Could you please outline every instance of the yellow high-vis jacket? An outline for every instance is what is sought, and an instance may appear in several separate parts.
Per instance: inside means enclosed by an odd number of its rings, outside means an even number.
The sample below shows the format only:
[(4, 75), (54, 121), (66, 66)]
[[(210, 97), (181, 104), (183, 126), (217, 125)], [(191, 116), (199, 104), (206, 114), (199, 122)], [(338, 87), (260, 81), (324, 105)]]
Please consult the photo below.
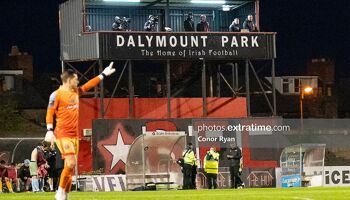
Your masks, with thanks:
[(204, 159), (204, 171), (207, 173), (214, 174), (218, 174), (219, 158), (219, 153), (212, 151), (208, 151)]
[(196, 160), (195, 155), (193, 150), (186, 149), (183, 153), (182, 156), (183, 154), (184, 163), (187, 164), (194, 166), (193, 165), (195, 164)]

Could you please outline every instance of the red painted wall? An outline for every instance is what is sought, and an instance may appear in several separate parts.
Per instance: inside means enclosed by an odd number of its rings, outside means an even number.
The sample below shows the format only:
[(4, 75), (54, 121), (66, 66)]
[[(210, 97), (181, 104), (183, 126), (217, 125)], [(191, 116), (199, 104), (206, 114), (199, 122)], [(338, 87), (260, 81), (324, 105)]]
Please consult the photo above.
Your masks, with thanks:
[[(239, 98), (207, 98), (208, 106), (208, 118), (238, 118), (247, 117), (246, 106), (246, 99), (241, 97)], [(135, 98), (134, 103), (135, 119), (167, 119), (167, 98)], [(202, 118), (202, 98), (171, 98), (171, 118)], [(99, 118), (100, 100), (96, 98), (81, 98), (79, 112), (80, 112), (79, 121), (79, 133), (82, 137), (83, 129), (92, 129), (92, 120)], [(105, 118), (110, 119), (121, 118), (128, 119), (129, 106), (127, 98), (115, 98), (113, 99), (105, 99), (104, 101), (105, 109), (109, 103), (108, 109), (105, 114)], [(80, 149), (78, 161), (79, 165), (79, 173), (84, 172), (92, 171), (92, 165), (91, 142), (90, 138), (83, 138), (80, 143)]]

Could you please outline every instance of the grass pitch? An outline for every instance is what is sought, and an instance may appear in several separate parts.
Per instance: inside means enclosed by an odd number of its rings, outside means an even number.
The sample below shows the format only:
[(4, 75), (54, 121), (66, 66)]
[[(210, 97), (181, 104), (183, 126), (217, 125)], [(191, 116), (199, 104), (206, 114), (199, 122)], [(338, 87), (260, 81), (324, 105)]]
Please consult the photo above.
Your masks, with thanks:
[[(250, 200), (254, 199), (263, 200), (267, 199), (272, 200), (276, 199), (287, 200), (321, 200), (325, 199), (329, 200), (344, 199), (350, 199), (350, 187), (337, 187), (331, 188), (320, 187), (316, 188), (293, 188), (283, 189), (279, 188), (257, 189), (250, 189), (232, 190), (228, 189), (222, 190), (192, 190), (180, 191), (182, 190), (174, 191), (146, 191), (124, 192), (73, 192), (69, 194), (69, 200), (108, 200), (112, 199), (121, 200), (133, 200), (137, 199), (154, 200), (170, 200), (174, 199), (179, 200), (195, 200), (199, 199), (208, 200), (225, 200), (229, 199)], [(4, 194), (0, 194), (0, 199), (13, 200), (53, 200), (55, 193), (26, 193)]]

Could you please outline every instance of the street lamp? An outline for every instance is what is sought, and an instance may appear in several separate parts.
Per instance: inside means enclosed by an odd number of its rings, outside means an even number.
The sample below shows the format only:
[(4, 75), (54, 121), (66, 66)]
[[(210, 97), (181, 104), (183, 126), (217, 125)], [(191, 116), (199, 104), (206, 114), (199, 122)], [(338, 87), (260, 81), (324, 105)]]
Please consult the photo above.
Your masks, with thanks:
[(313, 92), (313, 88), (309, 86), (304, 86), (306, 87), (301, 87), (300, 96), (300, 115), (301, 125), (301, 129), (303, 129), (303, 100), (305, 95), (308, 95), (312, 93)]

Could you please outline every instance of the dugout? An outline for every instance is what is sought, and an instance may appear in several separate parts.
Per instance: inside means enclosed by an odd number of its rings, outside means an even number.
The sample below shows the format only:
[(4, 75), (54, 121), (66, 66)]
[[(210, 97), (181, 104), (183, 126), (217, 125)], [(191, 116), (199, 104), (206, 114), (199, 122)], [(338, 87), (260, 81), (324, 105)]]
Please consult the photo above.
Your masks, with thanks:
[(156, 186), (156, 188), (165, 188), (167, 189), (176, 188), (182, 184), (182, 173), (180, 168), (176, 162), (178, 159), (182, 157), (182, 152), (186, 144), (186, 136), (185, 132), (179, 132), (175, 131), (171, 132), (161, 131), (155, 131), (151, 133), (144, 131), (144, 133), (136, 138), (132, 144), (128, 153), (127, 160), (125, 167), (126, 173), (126, 189), (129, 190), (146, 186)]
[(287, 147), (282, 151), (280, 158), (281, 174), (281, 178), (282, 188), (296, 187), (319, 186), (324, 186), (324, 168), (325, 150), (326, 144), (317, 144), (307, 143), (305, 144), (300, 144)]

